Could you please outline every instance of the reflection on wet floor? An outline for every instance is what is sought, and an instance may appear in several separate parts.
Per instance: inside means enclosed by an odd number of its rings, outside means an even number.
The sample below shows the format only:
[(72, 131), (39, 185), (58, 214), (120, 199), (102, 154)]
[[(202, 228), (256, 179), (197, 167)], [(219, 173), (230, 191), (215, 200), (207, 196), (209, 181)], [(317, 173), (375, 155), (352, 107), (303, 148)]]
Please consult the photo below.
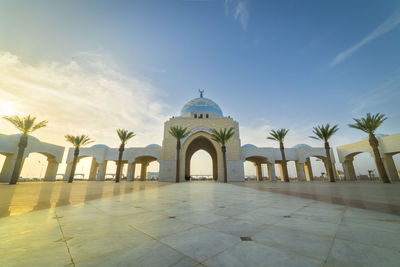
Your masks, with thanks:
[(255, 182), (247, 182), (234, 184), (259, 190), (277, 193), (292, 196), (321, 201), (333, 204), (341, 205), (387, 213), (396, 215), (400, 215), (400, 183), (386, 184), (371, 182), (360, 182), (326, 183), (291, 183), (287, 184), (283, 183), (275, 183), (263, 182), (259, 183)]
[(26, 213), (34, 210), (49, 209), (56, 207), (74, 204), (84, 203), (91, 200), (100, 199), (107, 199), (115, 196), (128, 194), (137, 191), (154, 188), (168, 184), (169, 183), (147, 182), (122, 182), (118, 183), (112, 182), (94, 182), (83, 181), (70, 184), (63, 182), (28, 182), (20, 183), (16, 185), (0, 184), (0, 217), (12, 216)]

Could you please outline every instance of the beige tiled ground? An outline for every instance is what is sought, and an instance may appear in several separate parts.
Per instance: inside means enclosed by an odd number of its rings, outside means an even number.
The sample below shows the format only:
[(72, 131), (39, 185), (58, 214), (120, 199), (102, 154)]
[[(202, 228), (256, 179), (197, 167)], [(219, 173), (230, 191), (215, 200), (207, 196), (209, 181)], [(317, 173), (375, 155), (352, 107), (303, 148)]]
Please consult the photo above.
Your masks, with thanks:
[[(70, 205), (59, 206), (55, 205), (14, 216), (0, 218), (0, 266), (162, 266), (368, 266), (397, 266), (400, 261), (400, 216), (331, 204), (319, 201), (252, 189), (229, 184), (211, 183), (183, 183), (164, 186), (153, 186), (149, 189), (124, 193)], [(239, 237), (251, 237), (253, 241), (242, 241)]]

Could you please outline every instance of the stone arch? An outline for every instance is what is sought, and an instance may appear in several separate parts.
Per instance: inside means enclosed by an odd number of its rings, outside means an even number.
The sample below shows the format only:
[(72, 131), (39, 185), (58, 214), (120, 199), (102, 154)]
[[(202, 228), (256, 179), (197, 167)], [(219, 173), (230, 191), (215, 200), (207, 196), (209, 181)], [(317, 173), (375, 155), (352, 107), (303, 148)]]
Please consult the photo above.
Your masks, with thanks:
[(357, 155), (362, 154), (368, 154), (372, 157), (376, 170), (376, 167), (374, 157), (370, 150), (366, 149), (367, 150), (361, 149), (356, 151), (351, 151), (343, 155), (343, 160), (342, 164), (344, 172), (345, 179), (348, 180), (357, 180), (357, 176), (355, 167), (354, 166), (354, 159)]
[[(267, 164), (268, 168), (272, 168), (272, 164), (270, 162), (267, 157), (263, 156), (250, 156), (245, 158), (245, 161), (249, 161), (253, 163), (256, 168), (256, 175), (257, 181), (262, 181), (264, 176), (263, 175), (262, 168), (262, 164)], [(269, 173), (268, 177), (271, 177), (271, 174), (269, 169)]]
[(189, 145), (186, 151), (185, 156), (185, 179), (186, 179), (191, 176), (190, 175), (190, 164), (193, 154), (198, 151), (201, 150), (208, 152), (211, 157), (212, 161), (213, 178), (214, 182), (218, 180), (218, 167), (217, 152), (210, 140), (203, 136), (198, 136), (200, 137), (195, 138)]
[(150, 163), (154, 161), (160, 162), (157, 156), (158, 155), (143, 155), (136, 157), (133, 161), (133, 162), (128, 163), (128, 171), (127, 180), (129, 181), (133, 181), (136, 167), (136, 164), (141, 164), (140, 179), (141, 181), (145, 181), (147, 177), (147, 169)]
[(193, 132), (192, 130), (190, 135), (182, 141), (182, 145), (180, 153), (180, 168), (179, 181), (185, 181), (185, 175), (189, 173), (190, 175), (190, 160), (193, 154), (198, 150), (202, 149), (209, 153), (212, 159), (213, 163), (213, 178), (215, 181), (219, 181), (223, 179), (223, 173), (222, 162), (223, 156), (219, 144), (211, 138), (211, 131), (207, 131), (208, 128), (203, 128), (203, 126), (200, 130)]
[[(41, 173), (42, 175), (42, 170), (44, 170), (44, 180), (47, 181), (55, 181), (59, 165), (59, 162), (57, 158), (58, 155), (53, 154), (46, 151), (37, 150), (32, 150), (26, 153), (25, 153), (23, 158), (20, 172), (20, 176), (22, 176), (26, 171), (26, 164), (38, 164), (36, 163), (32, 163), (37, 161), (38, 160), (42, 167), (41, 168)], [(47, 161), (47, 163), (43, 162), (43, 160)], [(42, 178), (41, 174), (38, 178)], [(39, 159), (38, 155), (40, 155)]]

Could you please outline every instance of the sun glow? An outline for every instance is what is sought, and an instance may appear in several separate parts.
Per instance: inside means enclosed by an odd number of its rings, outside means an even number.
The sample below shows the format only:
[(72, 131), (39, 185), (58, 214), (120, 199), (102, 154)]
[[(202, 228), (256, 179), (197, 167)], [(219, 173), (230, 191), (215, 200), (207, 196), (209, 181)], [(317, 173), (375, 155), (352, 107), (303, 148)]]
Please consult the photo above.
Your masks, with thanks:
[(11, 115), (15, 115), (15, 109), (12, 103), (2, 100), (0, 100), (0, 116), (4, 116), (5, 115), (9, 116)]

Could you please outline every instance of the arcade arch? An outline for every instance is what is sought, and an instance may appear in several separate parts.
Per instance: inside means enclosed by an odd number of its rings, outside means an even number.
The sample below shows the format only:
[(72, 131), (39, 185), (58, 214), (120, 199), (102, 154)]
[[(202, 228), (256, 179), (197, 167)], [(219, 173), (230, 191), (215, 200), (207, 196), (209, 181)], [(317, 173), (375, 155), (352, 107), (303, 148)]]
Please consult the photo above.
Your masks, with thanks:
[(218, 160), (217, 151), (211, 140), (202, 135), (200, 135), (189, 141), (190, 143), (187, 145), (184, 158), (185, 167), (184, 170), (185, 175), (185, 179), (189, 180), (191, 172), (190, 173), (191, 164), (191, 160), (193, 156), (197, 151), (202, 150), (206, 151), (210, 156), (212, 161), (212, 179), (215, 181), (219, 180), (218, 179)]

